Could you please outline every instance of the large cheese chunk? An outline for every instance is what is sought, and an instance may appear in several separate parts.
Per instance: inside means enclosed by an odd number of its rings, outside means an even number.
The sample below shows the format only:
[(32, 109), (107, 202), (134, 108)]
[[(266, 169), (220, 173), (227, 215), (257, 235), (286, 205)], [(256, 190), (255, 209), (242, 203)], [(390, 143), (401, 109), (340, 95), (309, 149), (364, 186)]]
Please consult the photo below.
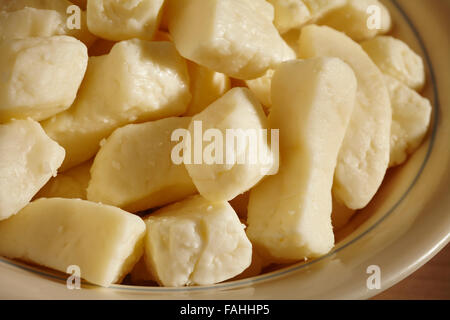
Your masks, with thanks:
[(190, 163), (185, 162), (188, 172), (201, 195), (212, 201), (227, 201), (248, 190), (256, 184), (271, 170), (274, 163), (268, 140), (264, 138), (263, 129), (270, 137), (270, 132), (267, 131), (267, 120), (261, 105), (247, 88), (233, 88), (203, 111), (193, 117), (189, 128), (192, 149)]
[(92, 165), (92, 161), (87, 161), (64, 172), (60, 173), (55, 177), (51, 178), (43, 188), (39, 190), (34, 199), (43, 198), (64, 198), (81, 199), (86, 200), (87, 198), (86, 192), (90, 179), (90, 169)]
[(248, 87), (257, 98), (264, 107), (269, 111), (272, 105), (271, 92), (271, 88), (272, 78), (275, 71), (274, 69), (269, 69), (263, 76), (252, 80), (245, 81)]
[(217, 283), (231, 278), (241, 273), (250, 265), (252, 257), (252, 246), (245, 233), (244, 227), (240, 222), (235, 212), (227, 202), (210, 202), (200, 196), (196, 196), (161, 209), (149, 215), (145, 220), (147, 227), (144, 258), (148, 269), (159, 283), (165, 286), (206, 285)]
[(231, 279), (231, 281), (236, 280), (246, 279), (257, 276), (262, 273), (263, 269), (265, 266), (265, 262), (258, 254), (254, 249), (252, 252), (252, 257), (250, 266), (241, 273), (235, 277)]
[(57, 170), (63, 161), (65, 154), (64, 149), (48, 137), (38, 123), (32, 120), (15, 120), (8, 123), (0, 125), (0, 220), (6, 219), (15, 214), (27, 204), (38, 191), (52, 176), (56, 176)]
[(385, 6), (377, 0), (346, 0), (346, 4), (333, 10), (317, 21), (318, 24), (322, 25), (326, 25), (346, 34), (357, 42), (372, 38), (378, 34), (388, 33), (392, 26), (392, 22), (389, 12)]
[(13, 39), (21, 39), (29, 37), (46, 37), (56, 35), (58, 35), (60, 30), (61, 18), (60, 14), (54, 10), (45, 10), (26, 7), (22, 9), (12, 12), (0, 11), (0, 40)]
[(281, 34), (285, 33), (291, 30), (300, 28), (306, 24), (314, 22), (333, 9), (343, 6), (346, 0), (267, 0), (274, 6), (275, 12), (274, 24)]
[(191, 97), (189, 90), (189, 78), (185, 60), (178, 54), (173, 44), (168, 42), (150, 42), (142, 40), (135, 39), (117, 43), (108, 55), (90, 58), (85, 78), (81, 86), (77, 99), (70, 109), (44, 122), (43, 127), (49, 135), (66, 149), (67, 156), (62, 169), (67, 169), (83, 162), (93, 157), (99, 148), (99, 142), (110, 134), (117, 128), (129, 123), (146, 121), (180, 115), (185, 112)]
[(357, 100), (350, 124), (340, 152), (334, 180), (333, 193), (335, 197), (349, 208), (358, 209), (365, 207), (375, 194), (380, 186), (388, 167), (390, 148), (390, 131), (392, 120), (392, 116), (389, 95), (384, 82), (383, 75), (360, 46), (344, 34), (325, 26), (321, 27), (312, 25), (303, 27), (299, 43), (300, 57), (307, 58), (325, 56), (338, 57), (345, 61), (354, 69), (358, 82)]
[[(264, 107), (266, 112), (269, 113), (272, 104), (271, 97), (271, 83), (273, 75), (275, 70), (271, 68), (272, 69), (268, 69), (264, 75), (255, 79), (247, 80), (245, 82), (246, 85), (250, 90), (257, 98)], [(294, 32), (292, 32), (284, 35), (284, 39), (288, 45), (291, 49), (293, 54), (285, 57), (284, 61), (289, 60), (293, 60), (297, 58), (297, 54), (296, 53), (297, 49), (297, 45), (299, 34), (294, 39), (295, 45), (291, 45), (290, 41), (294, 37), (290, 34)]]
[[(168, 5), (166, 4), (163, 9), (163, 11), (160, 24), (160, 30), (164, 31), (168, 31), (169, 29), (169, 20), (168, 9)], [(165, 0), (166, 2), (167, 3), (172, 0)]]
[(298, 41), (300, 37), (301, 29), (292, 29), (292, 30), (282, 35), (282, 36), (284, 40), (293, 51), (295, 54), (297, 59), (298, 57)]
[(99, 38), (90, 46), (88, 51), (89, 57), (96, 56), (108, 55), (113, 47), (117, 42), (115, 42)]
[(85, 43), (88, 47), (95, 41), (95, 37), (88, 30), (86, 20), (86, 12), (79, 10), (74, 11), (72, 7), (72, 3), (67, 0), (0, 0), (0, 40), (5, 39), (21, 39), (31, 37), (42, 37), (60, 35), (65, 35), (72, 36)]
[(252, 79), (263, 75), (267, 69), (274, 66), (284, 60), (286, 56), (293, 54), (281, 37), (272, 23), (274, 14), (272, 5), (263, 0), (178, 0), (169, 2), (169, 29), (177, 48), (182, 56), (208, 68), (238, 79)]
[(267, 258), (279, 262), (299, 260), (306, 257), (311, 258), (325, 254), (334, 246), (334, 238), (331, 221), (332, 200), (331, 193), (334, 172), (339, 152), (355, 103), (357, 81), (351, 68), (338, 58), (318, 58), (314, 59), (290, 61), (279, 66), (274, 75), (272, 83), (272, 94), (273, 104), (269, 119), (270, 128), (280, 128), (280, 166), (278, 174), (268, 177), (250, 191), (250, 197), (248, 207), (247, 234), (255, 247)]
[(87, 6), (87, 0), (69, 0), (73, 3), (81, 8), (81, 9), (86, 10)]
[(312, 15), (304, 1), (300, 0), (266, 0), (273, 5), (274, 9), (274, 24), (280, 33), (283, 34), (293, 29), (298, 28), (312, 19)]
[[(145, 261), (145, 259), (141, 259), (134, 267), (130, 274), (130, 279), (133, 285), (153, 285), (156, 281), (154, 276), (147, 268)], [(230, 281), (250, 278), (261, 274), (262, 270), (264, 266), (264, 262), (254, 249), (252, 252), (251, 264), (241, 273), (234, 277), (230, 279)]]
[(229, 90), (231, 85), (229, 77), (222, 73), (216, 72), (192, 62), (188, 62), (188, 66), (192, 98), (187, 111), (185, 115), (192, 116), (202, 111)]
[(389, 36), (378, 36), (373, 39), (361, 43), (362, 47), (380, 69), (384, 73), (393, 77), (402, 82), (409, 87), (415, 90), (421, 90), (425, 83), (425, 69), (423, 59), (410, 48), (407, 44), (402, 41)]
[(86, 71), (88, 58), (86, 46), (75, 38), (64, 36), (56, 36), (47, 38), (35, 38), (8, 40), (0, 41), (0, 68), (2, 76), (0, 80), (0, 122), (4, 122), (13, 118), (22, 119), (30, 117), (38, 121), (48, 118), (70, 107), (76, 97), (77, 92)]
[(183, 164), (176, 164), (172, 159), (172, 150), (177, 143), (171, 141), (172, 133), (178, 129), (187, 129), (191, 119), (187, 117), (181, 118), (173, 117), (156, 121), (139, 124), (131, 124), (116, 130), (105, 142), (96, 156), (91, 171), (91, 179), (87, 192), (88, 200), (118, 206), (128, 211), (135, 212), (181, 200), (186, 197), (198, 193)]
[(18, 259), (48, 267), (63, 272), (68, 272), (68, 266), (79, 266), (81, 278), (98, 285), (106, 287), (113, 283), (120, 282), (125, 275), (130, 271), (143, 254), (143, 240), (145, 233), (145, 225), (141, 218), (117, 208), (78, 199), (68, 199), (54, 198), (52, 199), (39, 199), (29, 204), (16, 215), (7, 220), (0, 222), (0, 255), (10, 258)]
[(102, 38), (114, 41), (126, 40), (134, 38), (138, 38), (146, 40), (151, 40), (160, 22), (164, 0), (130, 0), (126, 1), (120, 0), (89, 0), (87, 3), (87, 22), (90, 32)]
[[(145, 261), (145, 259), (141, 259), (134, 267), (130, 274), (130, 279), (132, 284), (139, 285), (151, 285), (156, 282), (155, 277), (147, 268)], [(244, 279), (256, 276), (261, 274), (265, 261), (257, 254), (255, 250), (252, 250), (252, 254), (251, 263), (243, 272), (234, 277), (230, 279), (231, 281), (236, 280)]]
[(152, 40), (155, 41), (166, 41), (173, 42), (172, 37), (168, 32), (160, 30), (157, 30), (154, 35)]
[(392, 120), (390, 147), (390, 161), (389, 166), (395, 166), (401, 164), (406, 161), (407, 157), (415, 151), (420, 145), (428, 130), (430, 123), (432, 107), (429, 100), (423, 97), (416, 92), (394, 78), (389, 76), (385, 76), (385, 81), (391, 98), (392, 114), (393, 122)]

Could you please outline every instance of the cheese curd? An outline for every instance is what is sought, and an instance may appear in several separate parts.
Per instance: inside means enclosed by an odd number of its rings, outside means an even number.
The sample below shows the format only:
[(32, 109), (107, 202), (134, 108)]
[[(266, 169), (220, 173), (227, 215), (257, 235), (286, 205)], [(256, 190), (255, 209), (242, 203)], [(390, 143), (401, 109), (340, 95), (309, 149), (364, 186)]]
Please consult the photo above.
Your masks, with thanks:
[(192, 62), (188, 61), (188, 68), (190, 80), (190, 85), (192, 97), (191, 101), (185, 114), (187, 116), (192, 116), (199, 113), (208, 107), (213, 102), (219, 98), (229, 90), (231, 86), (231, 82), (229, 77), (222, 73), (211, 70)]
[(0, 222), (0, 255), (39, 264), (63, 272), (70, 272), (68, 268), (74, 265), (79, 267), (81, 277), (92, 283), (106, 287), (123, 279), (142, 256), (143, 250), (143, 240), (145, 233), (145, 225), (141, 218), (126, 212), (118, 208), (78, 199), (69, 199), (53, 198), (36, 200), (29, 204), (13, 217)]
[(46, 183), (52, 176), (56, 176), (58, 169), (62, 163), (65, 155), (64, 149), (46, 135), (39, 123), (29, 119), (27, 120), (14, 120), (8, 123), (0, 125), (0, 220), (4, 220), (15, 214), (26, 205), (33, 197)]
[(189, 90), (189, 78), (186, 63), (179, 55), (172, 43), (168, 42), (154, 42), (135, 39), (117, 43), (108, 55), (90, 58), (87, 72), (76, 101), (70, 109), (44, 122), (43, 126), (49, 136), (58, 142), (66, 149), (67, 155), (63, 167), (64, 171), (93, 157), (99, 149), (99, 142), (108, 136), (117, 128), (130, 123), (148, 121), (183, 114), (186, 110), (191, 98)]
[(383, 4), (377, 0), (346, 0), (344, 5), (336, 8), (325, 15), (317, 21), (317, 24), (326, 25), (344, 33), (357, 42), (372, 38), (377, 35), (389, 32), (392, 27), (392, 22), (389, 12)]
[(358, 90), (355, 109), (340, 152), (334, 180), (333, 193), (335, 197), (349, 208), (358, 209), (365, 207), (374, 196), (381, 184), (388, 167), (390, 148), (390, 133), (392, 117), (389, 95), (381, 72), (361, 47), (361, 46), (344, 34), (325, 26), (310, 25), (303, 28), (300, 39), (299, 46), (300, 56), (304, 58), (323, 57), (336, 57), (340, 58), (350, 65), (355, 72), (358, 82)]
[(165, 286), (206, 285), (223, 281), (238, 275), (250, 266), (252, 258), (252, 246), (245, 233), (244, 228), (231, 206), (226, 202), (211, 202), (200, 196), (195, 196), (154, 212), (145, 219), (147, 228), (144, 259), (149, 271), (159, 283)]
[(406, 161), (407, 157), (415, 151), (419, 147), (427, 132), (430, 124), (432, 107), (429, 100), (421, 96), (416, 92), (394, 78), (389, 76), (385, 76), (385, 82), (390, 95), (392, 110), (392, 122), (390, 144), (390, 159), (389, 166), (394, 166), (399, 165)]
[(86, 191), (91, 178), (90, 169), (92, 165), (92, 161), (87, 161), (79, 165), (63, 172), (58, 173), (57, 176), (51, 178), (39, 191), (33, 199), (44, 198), (58, 198), (81, 199), (86, 200), (87, 198)]
[(349, 66), (338, 58), (318, 58), (301, 61), (297, 60), (284, 63), (276, 70), (272, 83), (272, 93), (273, 105), (269, 118), (269, 125), (273, 128), (283, 128), (284, 132), (280, 137), (281, 154), (280, 171), (275, 175), (267, 177), (259, 184), (251, 190), (248, 207), (248, 227), (247, 234), (254, 245), (266, 258), (276, 262), (286, 262), (316, 257), (327, 253), (334, 246), (334, 237), (331, 222), (331, 188), (339, 151), (354, 108), (357, 85), (355, 74)]
[(285, 33), (293, 29), (298, 29), (308, 23), (313, 23), (330, 11), (334, 9), (343, 6), (347, 0), (268, 0), (274, 7), (275, 12), (274, 23), (281, 34)]

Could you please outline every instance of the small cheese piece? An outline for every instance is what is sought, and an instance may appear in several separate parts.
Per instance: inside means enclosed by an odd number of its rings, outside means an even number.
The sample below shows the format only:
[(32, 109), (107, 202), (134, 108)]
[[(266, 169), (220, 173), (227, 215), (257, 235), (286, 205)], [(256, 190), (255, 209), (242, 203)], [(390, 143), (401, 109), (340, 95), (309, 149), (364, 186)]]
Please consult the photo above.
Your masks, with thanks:
[(301, 0), (308, 8), (311, 13), (313, 18), (312, 21), (314, 22), (316, 19), (321, 17), (328, 12), (336, 8), (342, 7), (345, 3), (346, 0)]
[(337, 231), (344, 227), (350, 220), (354, 215), (356, 212), (356, 210), (350, 209), (338, 201), (333, 198), (332, 205), (332, 211), (331, 215), (333, 230)]
[(43, 188), (39, 190), (34, 199), (43, 198), (65, 198), (80, 199), (87, 200), (86, 192), (90, 179), (90, 169), (93, 161), (88, 161), (59, 174), (55, 177), (51, 178)]
[(279, 66), (274, 75), (272, 83), (272, 94), (273, 104), (269, 119), (270, 128), (280, 128), (280, 166), (278, 174), (268, 177), (250, 191), (248, 210), (248, 225), (247, 234), (255, 247), (267, 259), (277, 262), (286, 262), (315, 257), (325, 254), (330, 251), (334, 244), (334, 238), (331, 221), (332, 202), (331, 191), (338, 155), (354, 106), (357, 87), (356, 78), (351, 68), (341, 60), (336, 58), (316, 58), (318, 59), (299, 60), (286, 62)]
[(89, 47), (89, 57), (94, 56), (98, 56), (105, 55), (109, 54), (111, 50), (113, 47), (117, 42), (115, 42), (99, 38)]
[(92, 158), (98, 150), (100, 141), (111, 134), (115, 129), (129, 123), (149, 121), (184, 114), (191, 98), (189, 90), (189, 78), (185, 60), (178, 54), (173, 44), (168, 42), (153, 42), (134, 39), (117, 43), (108, 55), (90, 58), (86, 75), (74, 104), (70, 109), (44, 122), (43, 127), (49, 135), (66, 149), (67, 156), (62, 168), (65, 170)]
[(63, 161), (65, 154), (64, 149), (46, 135), (39, 123), (32, 120), (14, 120), (8, 123), (0, 125), (0, 220), (4, 220), (15, 214), (27, 204), (38, 191), (52, 176), (56, 176), (57, 170)]
[(5, 39), (22, 39), (30, 37), (42, 37), (60, 35), (66, 35), (75, 37), (84, 43), (89, 47), (95, 40), (95, 37), (88, 31), (85, 12), (71, 7), (73, 4), (67, 0), (0, 0), (0, 40)]
[[(245, 192), (256, 184), (272, 169), (274, 162), (268, 140), (270, 134), (267, 130), (267, 120), (261, 105), (247, 88), (233, 88), (203, 111), (193, 117), (189, 129), (193, 147), (189, 163), (185, 162), (188, 172), (201, 195), (211, 201), (228, 201)], [(264, 139), (262, 130), (266, 130), (268, 139)]]
[(39, 199), (29, 204), (16, 215), (7, 220), (0, 222), (0, 255), (10, 258), (18, 259), (48, 267), (63, 272), (68, 272), (68, 266), (78, 266), (81, 273), (80, 277), (92, 283), (106, 287), (114, 283), (118, 283), (129, 272), (141, 257), (143, 252), (143, 241), (145, 234), (145, 225), (141, 218), (117, 208), (78, 199), (68, 199), (55, 198), (51, 199)]
[(87, 5), (87, 24), (90, 32), (104, 39), (115, 41), (128, 40), (134, 38), (139, 38), (145, 40), (151, 40), (155, 32), (158, 28), (160, 22), (164, 0), (88, 0)]
[[(257, 98), (263, 106), (266, 114), (269, 114), (272, 103), (271, 98), (271, 85), (272, 79), (275, 69), (268, 69), (264, 75), (258, 78), (250, 80), (246, 80), (245, 83), (250, 90)], [(300, 34), (299, 30), (295, 29), (283, 34), (283, 38), (287, 45), (291, 48), (293, 55), (286, 56), (285, 61), (289, 60), (293, 60), (297, 58), (298, 45), (298, 41)], [(323, 0), (322, 4), (324, 5), (328, 2)], [(296, 3), (300, 3), (299, 0), (295, 0)]]
[(423, 87), (425, 83), (425, 68), (422, 58), (411, 49), (407, 44), (402, 41), (389, 36), (378, 36), (373, 39), (360, 43), (362, 47), (380, 69), (384, 73), (393, 77), (402, 82), (409, 87), (415, 90), (420, 91)]
[(70, 0), (72, 3), (80, 7), (81, 9), (86, 10), (87, 6), (87, 0)]
[(29, 37), (47, 37), (60, 34), (64, 34), (64, 32), (61, 28), (61, 16), (56, 10), (44, 10), (27, 7), (13, 12), (0, 11), (0, 40), (15, 39), (21, 39)]
[(229, 77), (222, 73), (216, 72), (192, 62), (188, 62), (192, 99), (185, 115), (192, 116), (202, 111), (229, 90), (231, 85)]
[(246, 279), (257, 276), (262, 273), (263, 267), (264, 267), (264, 263), (263, 259), (259, 256), (255, 250), (253, 250), (252, 255), (251, 263), (250, 266), (241, 273), (232, 279), (230, 280), (237, 280)]
[(86, 46), (75, 38), (64, 36), (56, 36), (47, 38), (31, 38), (0, 41), (0, 68), (2, 75), (0, 79), (0, 122), (5, 122), (13, 118), (22, 119), (30, 117), (38, 121), (48, 118), (70, 107), (76, 97), (77, 91), (83, 79), (87, 66), (88, 58)]
[(151, 272), (148, 271), (147, 268), (144, 257), (143, 259), (142, 257), (139, 261), (134, 267), (130, 274), (130, 279), (132, 284), (135, 285), (145, 285), (147, 284), (156, 282)]
[(175, 130), (182, 129), (186, 130), (190, 123), (191, 118), (185, 117), (181, 118), (174, 117), (140, 124), (132, 124), (118, 129), (107, 139), (96, 156), (91, 171), (91, 179), (87, 192), (88, 200), (117, 206), (131, 212), (135, 212), (164, 205), (173, 202), (181, 200), (190, 195), (196, 194), (197, 191), (183, 164), (175, 164), (172, 158), (172, 152), (177, 142), (172, 142), (171, 137)]
[(266, 109), (266, 110), (270, 110), (272, 105), (271, 92), (271, 84), (273, 75), (275, 71), (274, 69), (269, 69), (263, 76), (256, 79), (246, 81), (246, 84), (248, 87)]
[(372, 38), (378, 34), (381, 34), (389, 32), (392, 26), (392, 22), (389, 12), (385, 6), (377, 0), (346, 0), (346, 4), (331, 11), (322, 18), (317, 21), (317, 24), (322, 25), (326, 25), (346, 34), (354, 40), (358, 42)]
[(169, 2), (169, 29), (178, 50), (182, 56), (210, 69), (238, 79), (253, 79), (263, 75), (266, 70), (285, 60), (287, 56), (294, 54), (283, 40), (272, 23), (274, 15), (273, 7), (264, 0), (177, 0)]
[(217, 283), (231, 278), (241, 273), (250, 265), (252, 257), (252, 246), (245, 233), (244, 228), (236, 214), (227, 202), (210, 202), (200, 196), (195, 196), (159, 210), (145, 218), (147, 228), (144, 257), (149, 271), (159, 283), (166, 286), (205, 285)]
[(319, 19), (330, 11), (344, 5), (347, 0), (267, 0), (274, 6), (275, 12), (275, 16), (274, 23), (279, 32), (283, 34), (293, 29), (298, 29), (308, 23), (312, 23)]
[(390, 167), (399, 165), (406, 161), (407, 157), (415, 151), (419, 147), (429, 128), (432, 108), (429, 100), (423, 97), (416, 92), (394, 78), (389, 76), (385, 76), (385, 81), (391, 98), (392, 114), (393, 122), (392, 120), (390, 147)]
[(350, 124), (340, 152), (334, 180), (333, 193), (335, 197), (349, 208), (358, 209), (365, 207), (376, 193), (382, 182), (388, 166), (390, 149), (390, 132), (392, 120), (392, 116), (389, 95), (381, 72), (364, 51), (361, 46), (342, 33), (325, 26), (319, 27), (315, 25), (303, 27), (299, 43), (299, 49), (301, 58), (324, 57), (339, 57), (352, 67), (356, 75), (358, 82), (357, 100)]
[(301, 29), (294, 29), (286, 33), (282, 36), (284, 40), (291, 49), (295, 54), (296, 58), (298, 58), (298, 41), (300, 37)]

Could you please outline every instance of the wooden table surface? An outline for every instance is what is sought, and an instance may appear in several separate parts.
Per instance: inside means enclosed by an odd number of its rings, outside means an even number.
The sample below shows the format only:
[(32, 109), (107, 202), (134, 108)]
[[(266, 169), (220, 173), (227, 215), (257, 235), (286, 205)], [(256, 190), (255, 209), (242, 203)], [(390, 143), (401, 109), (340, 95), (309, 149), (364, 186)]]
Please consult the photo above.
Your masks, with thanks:
[(384, 299), (388, 300), (397, 299), (441, 299), (450, 300), (450, 245), (447, 245), (443, 250), (438, 253), (435, 257), (414, 273), (399, 283), (373, 298), (374, 299)]

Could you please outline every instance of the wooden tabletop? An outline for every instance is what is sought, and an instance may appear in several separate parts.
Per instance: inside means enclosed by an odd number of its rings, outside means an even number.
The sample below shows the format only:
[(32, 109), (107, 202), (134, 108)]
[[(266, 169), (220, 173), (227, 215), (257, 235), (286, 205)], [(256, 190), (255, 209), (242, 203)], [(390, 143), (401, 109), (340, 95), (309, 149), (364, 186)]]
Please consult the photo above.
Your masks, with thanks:
[(435, 257), (414, 273), (399, 283), (373, 298), (374, 299), (384, 299), (388, 300), (397, 299), (441, 299), (450, 300), (450, 245), (447, 245), (443, 250), (438, 253)]

